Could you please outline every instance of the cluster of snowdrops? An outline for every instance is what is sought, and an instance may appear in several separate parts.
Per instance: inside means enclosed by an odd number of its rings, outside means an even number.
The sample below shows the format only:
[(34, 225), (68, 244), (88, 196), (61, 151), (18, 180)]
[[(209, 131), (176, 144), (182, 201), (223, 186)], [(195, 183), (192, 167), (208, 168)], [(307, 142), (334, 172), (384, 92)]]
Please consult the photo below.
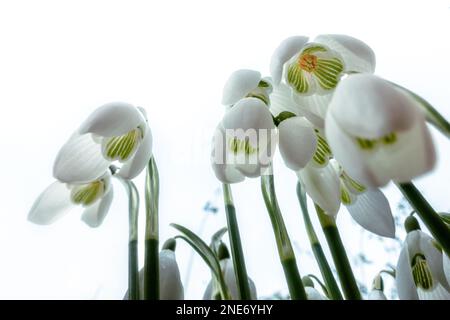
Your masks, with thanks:
[[(450, 299), (450, 230), (447, 216), (438, 214), (410, 180), (432, 170), (436, 162), (435, 149), (427, 126), (428, 122), (449, 138), (450, 125), (426, 100), (407, 89), (375, 75), (375, 54), (365, 42), (346, 35), (320, 35), (312, 40), (302, 36), (287, 37), (275, 50), (270, 61), (270, 76), (262, 77), (259, 71), (239, 70), (232, 73), (224, 87), (222, 101), (225, 112), (213, 135), (211, 158), (212, 170), (222, 185), (227, 225), (213, 236), (209, 244), (185, 227), (172, 223), (180, 234), (166, 241), (159, 251), (158, 210), (159, 174), (152, 151), (152, 137), (143, 108), (120, 102), (107, 104), (96, 109), (80, 126), (61, 149), (55, 161), (53, 173), (56, 181), (47, 188), (34, 203), (28, 217), (31, 222), (44, 225), (52, 223), (74, 206), (83, 207), (82, 220), (91, 227), (99, 227), (110, 208), (113, 195), (111, 179), (116, 178), (122, 182), (129, 197), (129, 266), (127, 299), (184, 299), (184, 293), (175, 256), (176, 241), (184, 240), (198, 253), (211, 270), (212, 278), (205, 291), (204, 299), (257, 299), (257, 285), (247, 275), (245, 259), (252, 257), (243, 253), (231, 186), (248, 178), (261, 179), (261, 190), (272, 226), (279, 256), (291, 299), (363, 299), (360, 292), (336, 224), (336, 216), (343, 205), (355, 221), (368, 231), (383, 237), (395, 237), (395, 225), (389, 203), (380, 188), (391, 182), (395, 183), (414, 209), (405, 222), (406, 238), (395, 269), (388, 272), (394, 278), (399, 299)], [(299, 177), (296, 192), (302, 211), (306, 230), (321, 276), (314, 279), (319, 285), (317, 289), (310, 277), (300, 275), (295, 254), (276, 198), (272, 160), (278, 149), (287, 168)], [(137, 224), (140, 196), (133, 179), (146, 170), (145, 198), (146, 222), (144, 267), (139, 271)], [(309, 197), (332, 257), (328, 259), (313, 227), (308, 209)], [(374, 279), (369, 299), (385, 299), (381, 272)], [(229, 249), (222, 239), (228, 234)]]

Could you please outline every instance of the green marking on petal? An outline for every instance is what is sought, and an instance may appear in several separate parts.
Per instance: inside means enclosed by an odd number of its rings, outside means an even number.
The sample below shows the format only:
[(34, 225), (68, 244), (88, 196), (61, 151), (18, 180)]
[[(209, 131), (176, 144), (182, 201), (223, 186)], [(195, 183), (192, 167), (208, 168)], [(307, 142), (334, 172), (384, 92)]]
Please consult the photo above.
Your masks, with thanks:
[(288, 84), (292, 87), (299, 93), (304, 93), (308, 92), (309, 88), (310, 87), (307, 79), (302, 69), (299, 64), (295, 63), (293, 63), (288, 67), (287, 74), (287, 80)]
[(258, 83), (258, 87), (263, 88), (271, 88), (271, 84), (268, 82), (264, 80), (260, 80), (259, 85)]
[(412, 260), (412, 273), (414, 282), (416, 286), (421, 288), (425, 290), (430, 290), (433, 286), (433, 279), (432, 274), (424, 255), (420, 254), (416, 254)]
[(302, 51), (301, 55), (306, 54), (310, 54), (318, 52), (326, 52), (327, 50), (326, 48), (320, 45), (311, 45), (302, 50)]
[(90, 205), (97, 201), (99, 198), (103, 196), (105, 189), (105, 183), (103, 180), (99, 180), (83, 185), (77, 185), (72, 188), (71, 193), (71, 200), (76, 204), (80, 204), (84, 206)]
[(235, 137), (234, 137), (229, 140), (229, 147), (230, 149), (234, 154), (243, 153), (248, 155), (256, 153), (258, 149), (252, 146), (251, 145), (249, 139), (242, 140)]
[(328, 90), (334, 89), (337, 85), (339, 81), (340, 74), (343, 72), (344, 68), (343, 64), (341, 60), (337, 58), (327, 59), (321, 58), (317, 58), (317, 65), (313, 72), (314, 75), (317, 79), (320, 85), (323, 89)]
[(387, 135), (382, 138), (381, 137), (381, 141), (385, 144), (392, 144), (396, 142), (397, 141), (397, 137), (396, 133), (392, 132), (394, 133), (391, 133)]
[(354, 180), (344, 171), (342, 170), (340, 177), (347, 187), (348, 187), (356, 192), (361, 193), (365, 191), (366, 189), (366, 187)]
[(394, 144), (397, 140), (397, 133), (393, 132), (387, 135), (386, 135), (381, 138), (377, 139), (371, 139), (361, 138), (357, 137), (356, 140), (358, 144), (362, 149), (369, 150), (374, 149), (378, 144), (389, 145)]
[(138, 127), (121, 136), (113, 137), (105, 139), (104, 144), (104, 154), (107, 159), (112, 160), (118, 160), (122, 162), (126, 161), (133, 155), (137, 148), (142, 138), (142, 132)]
[(358, 144), (360, 147), (361, 148), (365, 150), (370, 150), (375, 148), (377, 141), (378, 140), (372, 139), (356, 138), (356, 140)]
[(264, 92), (251, 92), (245, 97), (251, 97), (259, 99), (265, 103), (268, 107), (270, 104), (270, 100), (268, 95)]
[(320, 130), (315, 129), (315, 133), (317, 138), (317, 145), (315, 153), (313, 157), (313, 160), (320, 166), (325, 166), (332, 155), (332, 154), (331, 150), (324, 136), (323, 137), (319, 131)]
[(344, 205), (349, 205), (353, 203), (353, 200), (350, 193), (347, 189), (345, 185), (342, 182), (341, 185), (341, 189), (340, 187), (341, 193), (341, 200)]

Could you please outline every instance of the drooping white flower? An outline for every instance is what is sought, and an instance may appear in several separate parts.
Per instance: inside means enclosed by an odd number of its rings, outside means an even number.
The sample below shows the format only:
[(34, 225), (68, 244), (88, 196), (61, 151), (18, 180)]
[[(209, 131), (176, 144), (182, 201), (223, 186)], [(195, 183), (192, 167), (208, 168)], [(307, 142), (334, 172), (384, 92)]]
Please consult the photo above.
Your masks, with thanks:
[(80, 206), (84, 209), (81, 219), (90, 227), (98, 227), (103, 221), (109, 210), (113, 197), (113, 188), (111, 182), (111, 176), (108, 171), (100, 178), (84, 184), (68, 184), (56, 181), (46, 188), (34, 203), (28, 215), (28, 220), (36, 224), (43, 225), (51, 224), (59, 219), (75, 207)]
[(300, 36), (287, 38), (281, 43), (272, 55), (270, 69), (274, 87), (274, 96), (286, 95), (286, 91), (283, 87), (283, 82), (288, 87), (292, 100), (288, 105), (297, 110), (296, 114), (305, 116), (318, 127), (323, 127), (323, 121), (334, 90), (344, 73), (361, 72), (373, 72), (375, 68), (375, 55), (369, 46), (362, 41), (346, 35), (330, 35), (317, 36), (312, 42), (308, 42), (308, 38)]
[(450, 299), (450, 286), (447, 282), (443, 267), (443, 258), (441, 250), (437, 248), (434, 240), (429, 236), (420, 230), (413, 230), (408, 233), (406, 238), (397, 263), (396, 274), (396, 284), (398, 295), (401, 300), (446, 300)]
[[(239, 300), (239, 292), (236, 278), (234, 270), (232, 261), (229, 257), (220, 261), (222, 271), (224, 278), (225, 283), (229, 290), (232, 300)], [(210, 281), (206, 288), (203, 296), (203, 300), (215, 300), (218, 295), (216, 286), (213, 281)], [(257, 293), (255, 285), (253, 281), (249, 277), (248, 282), (249, 282), (250, 294), (252, 300), (257, 300)]]
[(368, 298), (368, 300), (387, 300), (387, 298), (384, 293), (383, 290), (384, 290), (384, 286), (382, 278), (380, 274), (377, 274), (373, 281), (372, 289), (369, 293)]
[[(175, 251), (171, 249), (164, 249), (160, 251), (159, 258), (159, 272), (160, 300), (184, 300), (184, 288), (181, 280), (179, 268), (176, 260)], [(139, 273), (139, 290), (140, 300), (144, 300), (144, 269), (142, 268)], [(125, 294), (124, 299), (127, 300), (128, 298), (128, 290)]]
[(383, 79), (369, 74), (358, 74), (349, 76), (341, 81), (335, 92), (326, 117), (326, 137), (335, 157), (348, 173), (357, 180), (367, 186), (377, 187), (386, 185), (390, 180), (397, 182), (406, 182), (432, 169), (435, 163), (435, 150), (425, 120), (423, 112), (417, 107), (417, 102)]
[(259, 177), (270, 164), (274, 151), (276, 143), (276, 132), (271, 113), (266, 105), (260, 99), (254, 98), (244, 98), (235, 104), (226, 114), (214, 133), (211, 161), (213, 169), (217, 178), (224, 183), (234, 183), (242, 181), (247, 177)]
[(333, 158), (325, 168), (319, 168), (309, 165), (297, 172), (297, 176), (311, 199), (329, 215), (336, 216), (339, 210), (341, 203), (345, 205), (352, 218), (360, 225), (367, 230), (380, 236), (393, 238), (395, 235), (395, 225), (391, 210), (387, 199), (379, 189), (373, 188), (368, 188), (351, 178)]
[(54, 177), (62, 182), (71, 183), (83, 183), (97, 179), (102, 176), (111, 163), (118, 161), (121, 165), (117, 175), (126, 179), (131, 179), (137, 176), (146, 166), (152, 154), (152, 138), (151, 131), (148, 125), (144, 109), (135, 107), (126, 103), (117, 102), (104, 105), (95, 110), (85, 121), (58, 153), (53, 170)]
[(262, 79), (260, 72), (246, 69), (241, 69), (232, 73), (224, 86), (222, 100), (222, 104), (228, 106), (232, 106), (240, 100), (247, 97), (252, 97), (257, 98), (264, 102), (266, 105), (270, 105), (269, 95), (272, 90), (272, 85), (268, 79)]

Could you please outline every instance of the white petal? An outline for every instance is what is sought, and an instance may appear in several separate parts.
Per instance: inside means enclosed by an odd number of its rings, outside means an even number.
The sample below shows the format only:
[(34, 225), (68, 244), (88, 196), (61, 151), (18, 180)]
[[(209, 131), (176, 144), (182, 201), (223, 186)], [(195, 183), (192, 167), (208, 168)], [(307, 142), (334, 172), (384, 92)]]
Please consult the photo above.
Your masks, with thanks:
[(268, 108), (260, 99), (254, 98), (245, 98), (236, 103), (231, 110), (226, 113), (222, 121), (224, 129), (243, 129), (244, 131), (250, 129), (274, 129), (275, 127), (272, 116)]
[(44, 190), (34, 203), (28, 215), (28, 220), (33, 223), (41, 225), (47, 225), (53, 223), (67, 213), (73, 207), (70, 198), (70, 192), (66, 185), (66, 184), (56, 181)]
[(450, 300), (450, 292), (445, 289), (441, 284), (437, 284), (437, 286), (432, 290), (423, 290), (422, 288), (418, 288), (418, 295), (421, 301), (422, 300)]
[(211, 158), (210, 158), (213, 171), (218, 180), (219, 180), (223, 183), (237, 183), (243, 181), (246, 177), (242, 174), (232, 165), (227, 164), (227, 147), (226, 138), (224, 130), (221, 126), (218, 126), (215, 131), (213, 138), (212, 145)]
[(395, 236), (395, 225), (391, 210), (387, 199), (379, 189), (370, 189), (356, 197), (356, 202), (348, 206), (347, 209), (355, 221), (364, 228), (380, 236), (394, 238)]
[(223, 183), (229, 183), (227, 184), (237, 183), (243, 181), (245, 178), (245, 176), (233, 166), (224, 164), (217, 164), (213, 162), (212, 165), (216, 178)]
[(333, 93), (327, 93), (329, 94), (319, 95), (315, 94), (311, 95), (302, 95), (294, 94), (293, 98), (297, 103), (300, 106), (302, 114), (317, 127), (322, 128), (324, 127), (324, 119), (325, 119), (329, 104), (332, 98)]
[(152, 135), (150, 127), (146, 126), (144, 137), (134, 155), (127, 161), (123, 165), (120, 169), (117, 175), (125, 179), (132, 179), (139, 175), (146, 167), (149, 161), (152, 156)]
[(387, 135), (393, 132), (405, 131), (412, 127), (415, 122), (417, 114), (421, 112), (412, 99), (386, 81), (376, 76), (369, 74), (358, 74), (351, 75), (341, 80), (336, 89), (329, 105), (329, 110), (340, 126), (353, 136), (371, 139), (377, 139)]
[(338, 213), (340, 205), (340, 180), (332, 166), (328, 165), (323, 168), (316, 168), (311, 165), (307, 165), (304, 169), (300, 170), (297, 174), (299, 178), (304, 185), (306, 192), (316, 204), (320, 206), (327, 214), (334, 216)]
[(444, 251), (443, 253), (443, 268), (447, 282), (448, 285), (450, 285), (450, 259), (446, 253)]
[(225, 85), (223, 90), (222, 103), (224, 105), (232, 105), (241, 99), (247, 96), (248, 93), (257, 87), (261, 79), (261, 75), (258, 71), (243, 69), (233, 72), (227, 81)]
[(104, 195), (104, 196), (93, 204), (87, 207), (86, 208), (81, 217), (81, 220), (86, 223), (89, 227), (94, 228), (98, 227), (101, 225), (109, 210), (113, 199), (113, 188), (111, 187)]
[(312, 287), (307, 286), (305, 289), (307, 295), (307, 299), (310, 300), (329, 300), (326, 296), (322, 295), (318, 290)]
[(184, 300), (184, 290), (183, 285), (181, 281), (180, 272), (176, 260), (175, 253), (171, 250), (166, 249), (161, 251), (159, 256), (160, 262), (160, 300)]
[(299, 117), (291, 117), (281, 122), (278, 127), (279, 133), (279, 144), (280, 152), (287, 167), (295, 171), (297, 171), (305, 167), (311, 159), (315, 152), (317, 144), (317, 138), (311, 124), (306, 119)]
[(294, 100), (291, 93), (291, 89), (284, 83), (280, 83), (278, 86), (274, 87), (272, 92), (270, 95), (270, 110), (273, 115), (276, 116), (282, 112), (286, 111), (291, 112), (297, 115), (302, 115), (300, 106)]
[(369, 293), (368, 298), (368, 300), (387, 300), (386, 296), (385, 295), (381, 290), (374, 289)]
[(76, 132), (61, 149), (56, 158), (53, 169), (53, 174), (55, 178), (63, 182), (70, 183), (84, 183), (95, 180), (103, 175), (111, 163), (103, 157), (101, 150), (101, 145), (94, 141), (91, 134), (80, 135)]
[(421, 237), (420, 238), (420, 249), (425, 257), (431, 271), (434, 281), (440, 283), (448, 290), (450, 290), (450, 287), (447, 281), (445, 273), (443, 266), (443, 256), (441, 251), (436, 248), (435, 244), (435, 240), (423, 232), (420, 232)]
[[(431, 170), (434, 166), (436, 161), (435, 150), (429, 131), (423, 119), (418, 119), (415, 125), (409, 131), (398, 133), (396, 142), (377, 149), (368, 157), (373, 175), (382, 182), (387, 181), (391, 179), (397, 182), (407, 182)], [(379, 187), (384, 184), (378, 183)]]
[(143, 115), (139, 110), (139, 109), (130, 104), (121, 102), (113, 102), (104, 105), (96, 109), (83, 123), (79, 129), (80, 134), (89, 133), (93, 133), (104, 137), (119, 136), (124, 134), (136, 128), (141, 124), (145, 123), (145, 119)]
[(340, 163), (343, 168), (351, 177), (365, 186), (374, 187), (383, 186), (389, 182), (390, 178), (385, 176), (376, 176), (372, 171), (370, 158), (371, 154), (367, 153), (357, 145), (354, 138), (345, 132), (337, 123), (330, 111), (327, 115), (325, 126), (326, 138), (336, 160)]
[(367, 44), (358, 39), (346, 35), (338, 34), (326, 34), (324, 35), (320, 35), (314, 39), (314, 42), (323, 44), (327, 46), (331, 49), (340, 53), (344, 60), (346, 71), (374, 73), (376, 61), (374, 52)]
[(308, 38), (303, 36), (294, 36), (283, 40), (275, 50), (271, 58), (270, 67), (270, 72), (273, 80), (274, 86), (278, 85), (281, 80), (283, 69), (283, 65), (291, 58), (302, 49), (304, 45), (308, 42)]
[(408, 251), (408, 246), (406, 243), (402, 249), (397, 263), (396, 272), (396, 284), (398, 295), (400, 300), (418, 300), (418, 296), (417, 292), (412, 275), (412, 273), (410, 261), (410, 257)]

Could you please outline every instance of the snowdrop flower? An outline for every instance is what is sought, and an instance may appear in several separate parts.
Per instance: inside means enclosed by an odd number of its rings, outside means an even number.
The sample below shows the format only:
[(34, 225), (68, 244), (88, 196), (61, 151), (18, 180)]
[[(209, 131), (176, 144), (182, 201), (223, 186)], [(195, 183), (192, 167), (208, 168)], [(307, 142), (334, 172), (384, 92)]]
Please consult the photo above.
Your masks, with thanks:
[(262, 79), (260, 72), (253, 70), (241, 69), (232, 73), (225, 85), (223, 90), (222, 105), (231, 106), (233, 105), (243, 98), (250, 97), (258, 98), (259, 99), (269, 106), (270, 104), (269, 95), (273, 89), (268, 79)]
[(102, 106), (95, 110), (82, 124), (58, 153), (53, 170), (54, 177), (62, 182), (71, 183), (82, 183), (95, 180), (102, 176), (111, 163), (118, 162), (122, 164), (117, 175), (125, 179), (131, 179), (137, 176), (146, 166), (152, 154), (152, 138), (151, 131), (147, 123), (144, 109), (135, 107), (129, 104), (120, 102), (114, 102)]
[(333, 158), (325, 168), (317, 168), (311, 165), (306, 166), (303, 170), (298, 171), (297, 175), (306, 192), (317, 205), (323, 209), (325, 213), (331, 216), (336, 216), (339, 210), (341, 203), (345, 205), (352, 218), (361, 226), (367, 230), (380, 236), (393, 238), (395, 235), (395, 225), (391, 210), (387, 199), (379, 189), (373, 188), (368, 188), (351, 178)]
[[(160, 300), (184, 300), (184, 289), (181, 280), (179, 268), (176, 260), (175, 249), (175, 240), (171, 239), (167, 240), (159, 254), (159, 268)], [(144, 269), (142, 268), (139, 273), (139, 292), (140, 300), (144, 300)], [(128, 290), (123, 299), (128, 300)]]
[[(232, 300), (239, 300), (239, 293), (237, 285), (237, 281), (234, 270), (232, 260), (228, 257), (220, 260), (221, 267), (224, 277), (225, 283), (229, 290)], [(215, 297), (219, 296), (218, 291), (214, 289), (216, 287), (213, 281), (210, 281), (206, 288), (203, 296), (203, 300), (216, 300)], [(253, 281), (249, 277), (249, 284), (251, 299), (256, 301), (257, 297), (257, 293), (255, 285)]]
[(211, 159), (213, 169), (217, 178), (224, 183), (234, 183), (242, 181), (247, 177), (257, 177), (261, 175), (265, 169), (270, 165), (276, 143), (276, 134), (275, 127), (272, 116), (268, 108), (260, 99), (254, 98), (244, 98), (235, 104), (225, 115), (223, 119), (217, 128), (214, 135)]
[(329, 215), (334, 216), (338, 213), (341, 203), (345, 205), (354, 220), (364, 228), (380, 236), (395, 237), (395, 225), (388, 201), (380, 189), (368, 188), (351, 178), (334, 159), (330, 160), (332, 154), (327, 142), (320, 129), (316, 128), (304, 118), (292, 115), (288, 112), (284, 112), (275, 118), (278, 122), (279, 148), (282, 157), (287, 167), (295, 171), (303, 187), (312, 200)]
[(36, 224), (43, 225), (49, 225), (56, 221), (75, 207), (80, 206), (84, 209), (81, 219), (90, 227), (97, 227), (101, 224), (109, 210), (113, 197), (113, 188), (111, 182), (111, 176), (108, 171), (100, 178), (90, 182), (82, 184), (68, 184), (56, 181), (46, 188), (34, 203), (28, 215), (28, 220)]
[(383, 291), (384, 289), (383, 281), (380, 275), (381, 274), (378, 274), (373, 281), (372, 289), (369, 293), (368, 298), (368, 300), (387, 300), (387, 299)]
[(360, 182), (367, 186), (377, 187), (386, 185), (390, 180), (397, 182), (406, 182), (432, 169), (435, 163), (435, 150), (426, 124), (424, 115), (414, 100), (386, 81), (373, 75), (367, 74), (349, 75), (341, 81), (333, 96), (326, 119), (326, 136), (334, 156), (350, 175)]
[(307, 297), (308, 300), (329, 300), (329, 298), (324, 295), (317, 290), (314, 286), (314, 284), (312, 280), (309, 276), (303, 276), (302, 280)]
[[(402, 300), (446, 300), (450, 299), (450, 287), (445, 275), (443, 265), (443, 258), (442, 253), (433, 239), (419, 229), (417, 221), (414, 217), (409, 217), (405, 223), (408, 232), (397, 263), (396, 274), (396, 284), (399, 298)], [(411, 219), (416, 226), (412, 227)]]
[(271, 74), (275, 88), (274, 93), (280, 89), (282, 95), (290, 94), (293, 99), (292, 103), (294, 108), (304, 111), (304, 115), (317, 126), (322, 127), (326, 112), (334, 90), (344, 73), (363, 72), (373, 72), (375, 68), (375, 56), (370, 47), (360, 40), (344, 35), (319, 35), (311, 43), (307, 37), (299, 36), (290, 37), (281, 42), (272, 55), (270, 67)]

